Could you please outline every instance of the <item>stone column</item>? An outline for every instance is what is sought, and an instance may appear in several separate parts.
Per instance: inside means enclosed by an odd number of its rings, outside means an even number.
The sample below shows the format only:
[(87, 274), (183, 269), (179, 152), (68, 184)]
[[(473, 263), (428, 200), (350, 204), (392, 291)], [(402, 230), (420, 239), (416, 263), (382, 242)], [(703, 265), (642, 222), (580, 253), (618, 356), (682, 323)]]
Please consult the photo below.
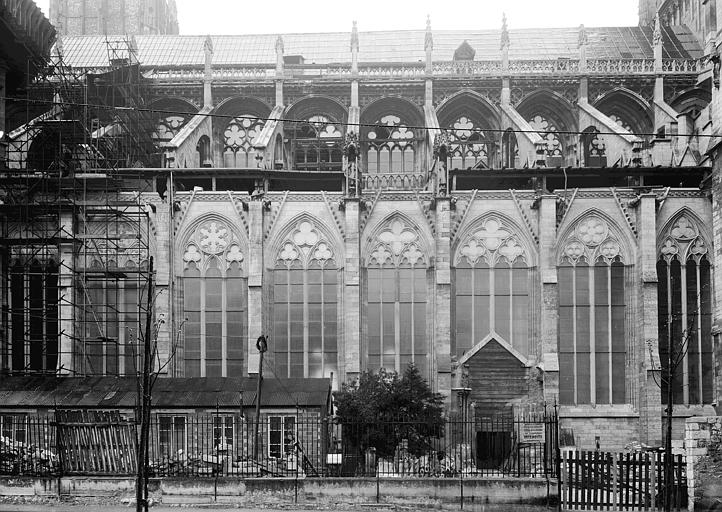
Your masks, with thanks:
[[(58, 286), (59, 302), (58, 306), (59, 340), (58, 374), (63, 375), (72, 375), (75, 370), (73, 357), (75, 348), (74, 343), (75, 336), (74, 329), (74, 314), (75, 294), (73, 272), (75, 267), (73, 246), (72, 242), (65, 241), (59, 245), (59, 275)], [(63, 237), (66, 241), (75, 234), (73, 226), (73, 212), (64, 210), (59, 216), (59, 226)]]
[(648, 193), (641, 195), (638, 205), (638, 224), (639, 228), (637, 261), (636, 265), (641, 279), (636, 317), (638, 321), (637, 329), (638, 335), (634, 354), (628, 354), (637, 362), (645, 361), (643, 365), (635, 364), (633, 368), (641, 368), (637, 376), (630, 376), (639, 387), (640, 437), (643, 442), (653, 445), (662, 443), (662, 419), (661, 390), (658, 384), (660, 375), (660, 364), (658, 352), (658, 327), (656, 249), (656, 194)]
[(248, 297), (248, 373), (257, 374), (259, 358), (255, 340), (264, 333), (263, 310), (263, 238), (264, 211), (262, 199), (249, 202), (249, 228)]
[[(722, 266), (722, 222), (722, 164), (719, 159), (719, 150), (714, 155), (714, 167), (712, 183), (712, 223), (714, 252), (712, 264), (717, 270), (713, 272), (714, 286), (713, 296), (717, 298), (714, 302), (713, 317), (714, 349), (716, 365), (715, 371), (714, 396), (722, 397), (722, 342), (720, 333), (722, 333), (722, 271), (718, 271)], [(719, 96), (719, 89), (715, 92)]]
[[(156, 230), (156, 248), (154, 256), (156, 299), (154, 305), (155, 309), (156, 321), (163, 319), (164, 323), (160, 325), (158, 335), (158, 348), (160, 365), (163, 366), (171, 355), (175, 335), (171, 331), (171, 313), (172, 301), (170, 284), (172, 278), (170, 266), (172, 248), (169, 240), (170, 212), (170, 206), (168, 202), (159, 202), (155, 204), (156, 212), (153, 220)], [(163, 373), (168, 373), (170, 369), (170, 364), (165, 368)]]
[(360, 244), (359, 221), (359, 198), (345, 198), (345, 243), (344, 248), (345, 252), (344, 273), (344, 332), (343, 359), (339, 368), (339, 388), (341, 382), (354, 380), (360, 373), (362, 353), (361, 349), (360, 328), (361, 305), (360, 286)]
[(550, 194), (546, 194), (541, 197), (538, 210), (539, 220), (539, 271), (541, 287), (541, 344), (542, 364), (544, 372), (544, 399), (549, 402), (558, 401), (559, 391), (558, 327), (558, 289), (556, 265), (556, 206), (557, 196)]
[(449, 397), (451, 392), (451, 347), (450, 343), (451, 323), (451, 226), (450, 197), (436, 197), (436, 224), (437, 230), (435, 272), (436, 301), (434, 344), (435, 352), (432, 356), (435, 363), (437, 376), (436, 381), (437, 391)]

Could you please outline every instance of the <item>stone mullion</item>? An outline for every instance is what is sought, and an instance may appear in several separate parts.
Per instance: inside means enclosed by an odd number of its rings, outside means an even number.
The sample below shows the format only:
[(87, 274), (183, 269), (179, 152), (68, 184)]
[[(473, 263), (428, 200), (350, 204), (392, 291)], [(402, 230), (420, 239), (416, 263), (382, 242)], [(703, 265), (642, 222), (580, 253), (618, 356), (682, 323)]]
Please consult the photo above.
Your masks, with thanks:
[(263, 280), (263, 241), (264, 211), (262, 201), (250, 201), (249, 206), (249, 244), (248, 275), (248, 306), (247, 310), (248, 320), (248, 340), (247, 344), (248, 356), (248, 374), (256, 374), (258, 370), (259, 354), (255, 347), (256, 338), (264, 333)]
[(684, 260), (680, 260), (680, 293), (682, 316), (681, 320), (682, 334), (682, 338), (680, 348), (683, 352), (682, 367), (683, 377), (682, 381), (683, 399), (683, 404), (689, 406), (689, 343), (690, 341), (688, 327), (688, 316), (686, 263)]
[(227, 333), (228, 311), (227, 312), (228, 294), (227, 289), (228, 273), (227, 269), (221, 274), (221, 377), (228, 377), (227, 363), (228, 361), (228, 346)]
[(577, 302), (576, 297), (577, 283), (576, 285), (577, 271), (578, 267), (575, 265), (572, 272), (572, 284), (571, 288), (572, 302), (572, 316), (573, 350), (572, 367), (574, 398), (574, 404), (578, 406), (578, 386), (577, 351)]
[(590, 396), (590, 401), (592, 405), (597, 405), (596, 370), (596, 326), (595, 277), (596, 265), (591, 261), (587, 268), (589, 276), (589, 284), (588, 288), (589, 300), (589, 351), (590, 369), (589, 374)]
[(339, 367), (339, 383), (358, 374), (360, 370), (362, 355), (361, 351), (360, 320), (362, 312), (360, 281), (359, 205), (359, 200), (355, 198), (345, 198), (345, 240), (344, 244), (345, 258), (343, 271), (342, 290), (343, 298), (341, 311), (343, 316), (339, 326), (343, 326), (343, 338), (337, 334), (337, 344)]
[(550, 402), (558, 399), (559, 391), (558, 327), (558, 289), (556, 251), (556, 238), (557, 234), (556, 217), (556, 195), (547, 194), (541, 197), (538, 213), (539, 223), (539, 256), (538, 260), (539, 288), (539, 295), (535, 302), (541, 307), (538, 318), (535, 322), (534, 330), (538, 329), (541, 344), (536, 350), (540, 353), (544, 371), (544, 399)]
[(303, 277), (303, 367), (303, 377), (309, 377), (309, 331), (308, 326), (309, 316), (308, 277), (307, 268), (303, 267), (301, 270)]
[(200, 279), (199, 277), (200, 301), (200, 374), (201, 378), (206, 376), (206, 311), (205, 305), (206, 301), (206, 285), (205, 280), (206, 268), (201, 268)]
[(701, 259), (695, 262), (696, 278), (696, 311), (694, 312), (696, 315), (697, 333), (695, 342), (697, 343), (698, 353), (697, 359), (698, 369), (698, 380), (697, 384), (699, 392), (699, 403), (704, 404), (704, 398), (703, 364), (702, 347), (702, 325), (701, 321), (702, 311), (702, 290), (700, 266)]
[(401, 344), (400, 335), (400, 274), (399, 267), (395, 266), (394, 285), (394, 339), (395, 357), (394, 362), (396, 371), (401, 372), (400, 353)]
[[(638, 230), (638, 248), (635, 272), (630, 266), (625, 266), (625, 294), (628, 343), (629, 348), (627, 357), (630, 362), (629, 369), (640, 369), (627, 377), (631, 394), (626, 397), (626, 402), (639, 405), (641, 430), (640, 437), (643, 442), (654, 444), (661, 442), (662, 426), (661, 418), (662, 414), (660, 380), (661, 372), (659, 356), (658, 319), (658, 280), (656, 267), (657, 259), (657, 229), (656, 196), (652, 194), (642, 194), (637, 208)], [(669, 278), (669, 264), (666, 277)], [(668, 284), (668, 294), (672, 289)], [(671, 305), (671, 300), (667, 299), (667, 304)]]

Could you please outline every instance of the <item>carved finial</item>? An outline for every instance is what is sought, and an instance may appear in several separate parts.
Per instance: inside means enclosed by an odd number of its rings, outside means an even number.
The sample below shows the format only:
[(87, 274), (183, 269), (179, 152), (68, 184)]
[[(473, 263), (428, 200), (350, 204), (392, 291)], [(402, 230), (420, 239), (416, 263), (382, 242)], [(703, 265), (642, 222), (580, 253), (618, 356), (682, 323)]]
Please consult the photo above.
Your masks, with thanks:
[(501, 49), (507, 48), (510, 44), (509, 33), (507, 23), (507, 18), (505, 13), (503, 13), (502, 21), (501, 44)]
[(359, 47), (359, 42), (357, 25), (357, 21), (354, 20), (353, 23), (351, 37), (351, 49), (352, 51), (356, 50), (357, 51)]
[(282, 35), (278, 35), (275, 45), (276, 53), (282, 55), (284, 52), (284, 43)]
[(425, 51), (429, 51), (433, 49), (433, 39), (431, 27), (430, 15), (427, 15), (426, 27), (425, 42)]
[(214, 52), (212, 39), (210, 35), (207, 35), (204, 42), (204, 52), (212, 53)]
[(653, 42), (655, 46), (662, 44), (662, 38), (661, 23), (659, 13), (658, 11), (655, 17), (653, 37)]
[(578, 43), (579, 47), (584, 46), (588, 44), (588, 36), (584, 24), (581, 24), (579, 28), (579, 36)]

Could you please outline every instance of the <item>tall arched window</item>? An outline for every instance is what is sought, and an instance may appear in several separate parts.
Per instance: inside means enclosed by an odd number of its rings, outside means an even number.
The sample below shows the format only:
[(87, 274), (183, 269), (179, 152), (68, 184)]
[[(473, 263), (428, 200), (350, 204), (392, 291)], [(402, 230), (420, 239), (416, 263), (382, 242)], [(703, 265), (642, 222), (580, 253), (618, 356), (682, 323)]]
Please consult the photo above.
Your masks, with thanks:
[(688, 216), (682, 215), (673, 223), (665, 234), (660, 248), (657, 266), (658, 280), (658, 333), (660, 362), (662, 366), (662, 402), (667, 403), (668, 382), (666, 378), (670, 352), (672, 356), (672, 394), (674, 403), (687, 405), (698, 404), (710, 404), (713, 400), (714, 361), (711, 330), (712, 324), (712, 277), (707, 245)]
[(253, 141), (263, 128), (264, 122), (253, 115), (247, 114), (234, 117), (226, 126), (223, 133), (224, 140), (223, 153), (224, 167), (230, 167), (247, 168), (256, 167), (255, 156), (255, 151), (252, 145)]
[(412, 173), (416, 171), (415, 155), (416, 135), (414, 131), (406, 126), (397, 115), (387, 115), (380, 118), (374, 127), (369, 130), (366, 135), (368, 145), (367, 160), (367, 168), (369, 173)]
[(578, 223), (573, 233), (565, 242), (562, 259), (558, 268), (559, 306), (559, 324), (558, 329), (560, 376), (560, 400), (562, 404), (620, 404), (626, 402), (626, 328), (625, 267), (620, 254), (620, 244), (610, 233), (608, 224), (601, 218), (590, 214)]
[(340, 170), (343, 158), (342, 147), (342, 130), (338, 123), (323, 115), (315, 115), (308, 118), (307, 122), (295, 123), (292, 130), (292, 151), (294, 162), (294, 168), (300, 170)]
[(395, 219), (382, 230), (375, 240), (375, 247), (368, 258), (367, 273), (366, 305), (367, 309), (368, 368), (374, 370), (381, 368), (402, 372), (409, 363), (414, 363), (423, 375), (427, 375), (429, 346), (426, 326), (427, 316), (430, 312), (427, 308), (427, 267), (426, 258), (422, 252), (418, 232), (407, 226), (403, 220)]
[[(4, 261), (2, 272), (3, 283), (2, 312), (3, 327), (0, 331), (0, 369), (14, 373), (41, 372), (54, 373), (57, 369), (59, 343), (58, 316), (59, 297), (58, 292), (58, 268), (53, 255), (43, 254), (42, 257), (29, 258), (22, 255)], [(45, 250), (36, 248), (37, 253), (45, 253)]]
[(516, 135), (513, 130), (510, 128), (504, 132), (501, 140), (502, 156), (502, 166), (511, 169), (513, 169), (518, 166), (519, 154), (519, 146), (516, 141)]
[(490, 335), (500, 338), (526, 357), (530, 355), (529, 338), (529, 312), (530, 270), (528, 266), (528, 256), (513, 233), (500, 219), (490, 218), (469, 236), (458, 252), (455, 267), (455, 331), (453, 353), (460, 356)]
[(330, 244), (310, 221), (301, 221), (283, 243), (278, 253), (273, 273), (273, 334), (271, 342), (276, 374), (280, 377), (329, 377), (332, 372), (336, 375), (338, 366), (338, 270)]
[(448, 131), (451, 144), (450, 149), (450, 169), (465, 169), (472, 168), (480, 164), (488, 166), (488, 153), (487, 142), (484, 134), (471, 118), (464, 116), (459, 116), (452, 124), (452, 130)]
[(241, 376), (243, 372), (243, 358), (246, 335), (247, 282), (243, 266), (244, 260), (239, 241), (225, 222), (218, 220), (208, 220), (200, 225), (193, 233), (185, 246), (183, 278), (183, 327), (184, 337), (183, 366), (185, 376)]
[(606, 150), (604, 141), (598, 129), (594, 127), (589, 127), (582, 132), (580, 141), (582, 146), (584, 160), (583, 165), (589, 167), (598, 167), (606, 165)]

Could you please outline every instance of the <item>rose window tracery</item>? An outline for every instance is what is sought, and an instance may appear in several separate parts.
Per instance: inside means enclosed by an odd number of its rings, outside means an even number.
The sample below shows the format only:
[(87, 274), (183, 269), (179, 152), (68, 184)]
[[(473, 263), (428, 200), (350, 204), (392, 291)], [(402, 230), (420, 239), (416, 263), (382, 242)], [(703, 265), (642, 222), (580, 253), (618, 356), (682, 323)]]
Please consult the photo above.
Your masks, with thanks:
[(160, 119), (157, 124), (155, 132), (153, 134), (154, 139), (160, 142), (170, 142), (180, 130), (187, 120), (186, 116), (177, 115), (173, 114)]
[(253, 146), (253, 142), (264, 126), (264, 121), (252, 115), (240, 115), (232, 119), (225, 128), (223, 133), (224, 141), (224, 162), (226, 167), (255, 167), (254, 159), (255, 153)]

